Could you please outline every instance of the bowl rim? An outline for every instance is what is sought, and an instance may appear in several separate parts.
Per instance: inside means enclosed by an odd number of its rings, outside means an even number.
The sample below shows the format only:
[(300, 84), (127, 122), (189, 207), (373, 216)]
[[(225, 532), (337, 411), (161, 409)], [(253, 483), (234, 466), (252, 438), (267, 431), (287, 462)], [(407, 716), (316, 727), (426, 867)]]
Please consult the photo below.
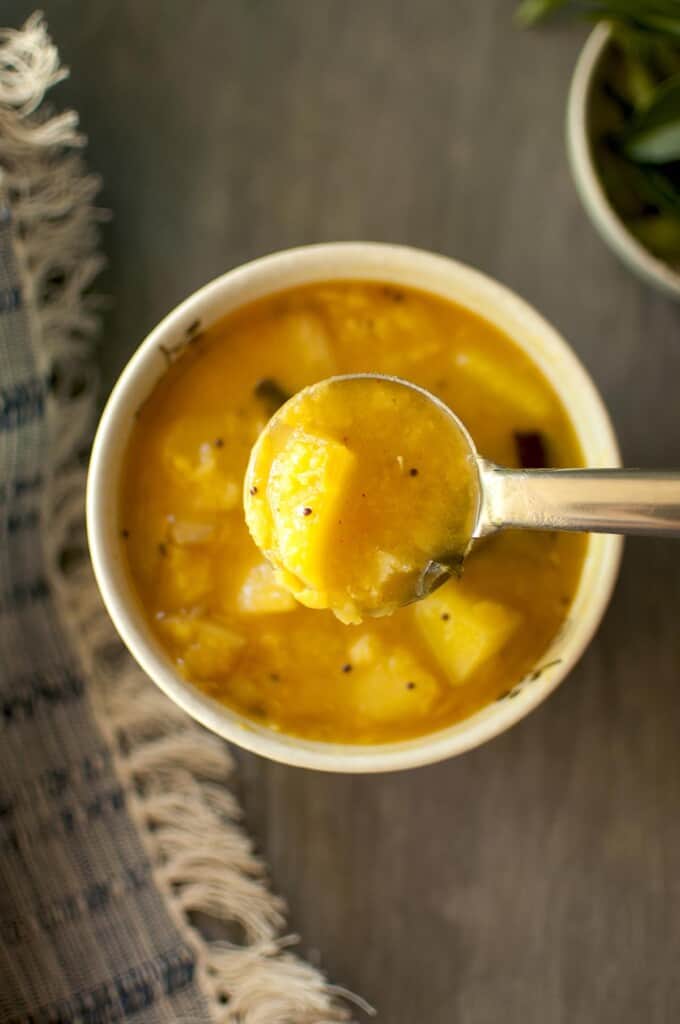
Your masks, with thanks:
[[(252, 722), (202, 693), (178, 675), (143, 619), (122, 563), (117, 523), (112, 525), (110, 487), (116, 458), (121, 459), (134, 410), (158, 382), (161, 346), (185, 333), (187, 325), (205, 317), (212, 323), (228, 310), (248, 303), (249, 289), (262, 297), (296, 284), (261, 286), (261, 282), (281, 274), (296, 277), (298, 285), (315, 281), (361, 279), (399, 282), (406, 273), (431, 281), (430, 292), (445, 297), (443, 286), (437, 287), (438, 278), (480, 297), (489, 321), (503, 314), (521, 321), (567, 370), (590, 419), (597, 427), (599, 465), (620, 466), (618, 445), (606, 408), (590, 376), (568, 344), (543, 317), (511, 290), (476, 270), (450, 258), (406, 246), (364, 242), (321, 243), (273, 253), (230, 270), (193, 293), (162, 319), (135, 351), (112, 390), (101, 417), (93, 445), (88, 476), (86, 502), (87, 533), (94, 573), (105, 605), (118, 632), (140, 667), (169, 697), (197, 721), (224, 738), (255, 753), (286, 764), (325, 771), (359, 773), (391, 771), (430, 764), (467, 751), (495, 737), (524, 717), (559, 685), (587, 647), (607, 607), (618, 572), (623, 538), (601, 535), (591, 539), (587, 559), (595, 558), (587, 615), (576, 623), (560, 664), (546, 668), (538, 680), (523, 688), (517, 699), (491, 703), (463, 721), (440, 731), (389, 744), (361, 745), (307, 740)], [(353, 272), (333, 273), (324, 268), (331, 265), (353, 266)], [(474, 309), (470, 296), (459, 303)], [(582, 591), (584, 570), (576, 596)], [(238, 294), (241, 301), (228, 301)]]
[(589, 35), (579, 55), (571, 80), (567, 104), (566, 129), (567, 152), (574, 182), (581, 201), (591, 221), (602, 238), (627, 266), (645, 280), (674, 298), (680, 298), (680, 273), (673, 270), (671, 266), (655, 256), (630, 232), (610, 202), (602, 185), (593, 158), (588, 122), (588, 109), (598, 67), (612, 36), (612, 26), (604, 22), (597, 25)]

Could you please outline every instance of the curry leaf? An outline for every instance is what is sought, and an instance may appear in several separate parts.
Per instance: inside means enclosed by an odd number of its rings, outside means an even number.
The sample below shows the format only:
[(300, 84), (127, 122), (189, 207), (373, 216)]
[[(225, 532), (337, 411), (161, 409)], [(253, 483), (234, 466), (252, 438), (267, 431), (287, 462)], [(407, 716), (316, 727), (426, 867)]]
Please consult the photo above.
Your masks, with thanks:
[(624, 148), (626, 154), (635, 160), (645, 163), (664, 163), (680, 159), (680, 115), (671, 121), (644, 129), (640, 128), (629, 136)]
[(292, 396), (285, 391), (278, 381), (272, 378), (264, 378), (259, 380), (254, 389), (254, 394), (267, 408), (271, 415)]
[(655, 207), (659, 210), (680, 217), (680, 187), (666, 171), (658, 169), (651, 165), (646, 166), (630, 164), (632, 179), (639, 195), (643, 201), (651, 207)]
[(561, 7), (565, 6), (568, 0), (522, 0), (516, 12), (516, 17), (519, 23), (528, 26), (533, 25), (545, 17), (553, 13)]
[(657, 89), (650, 103), (643, 109), (637, 112), (631, 123), (624, 140), (623, 149), (627, 156), (639, 162), (657, 164), (680, 160), (680, 76), (671, 79)]
[(676, 259), (680, 253), (680, 218), (667, 214), (660, 214), (628, 221), (628, 227), (643, 245), (652, 252), (663, 259)]
[(567, 13), (584, 15), (596, 19), (609, 19), (621, 22), (640, 31), (656, 33), (680, 39), (680, 0), (522, 0), (517, 12), (517, 17), (520, 22), (526, 25), (534, 24), (543, 18), (563, 8)]

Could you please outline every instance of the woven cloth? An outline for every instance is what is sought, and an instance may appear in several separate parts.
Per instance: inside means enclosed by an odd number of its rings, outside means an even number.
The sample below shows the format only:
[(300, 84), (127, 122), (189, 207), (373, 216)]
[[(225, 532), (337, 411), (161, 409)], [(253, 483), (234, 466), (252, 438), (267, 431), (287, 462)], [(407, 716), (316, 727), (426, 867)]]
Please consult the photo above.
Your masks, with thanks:
[[(267, 889), (262, 865), (237, 822), (240, 811), (226, 784), (234, 768), (226, 745), (191, 721), (149, 682), (121, 648), (99, 603), (83, 545), (84, 466), (92, 423), (94, 385), (90, 349), (98, 318), (88, 287), (102, 265), (97, 249), (96, 179), (86, 174), (77, 151), (83, 143), (74, 114), (44, 111), (43, 96), (64, 74), (40, 16), (33, 16), (20, 31), (0, 31), (0, 1024), (101, 1024), (112, 1021), (253, 1024), (317, 1024), (348, 1019), (349, 1012), (317, 969), (294, 956), (278, 936), (284, 923), (282, 902)], [(192, 923), (197, 913), (218, 923), (231, 941), (206, 941)]]

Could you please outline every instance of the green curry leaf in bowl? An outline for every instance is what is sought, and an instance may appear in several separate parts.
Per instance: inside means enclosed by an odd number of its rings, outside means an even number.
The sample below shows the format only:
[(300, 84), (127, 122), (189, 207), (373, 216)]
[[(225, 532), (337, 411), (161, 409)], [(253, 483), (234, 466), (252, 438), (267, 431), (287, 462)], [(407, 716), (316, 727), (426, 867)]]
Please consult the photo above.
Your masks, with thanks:
[(611, 204), (629, 230), (649, 251), (675, 267), (680, 267), (680, 0), (523, 0), (516, 13), (519, 23), (532, 26), (546, 16), (558, 12), (581, 14), (595, 21), (604, 20), (611, 24), (611, 40), (601, 60), (591, 100), (589, 131), (597, 172)]
[(675, 76), (656, 89), (653, 93), (648, 104), (636, 112), (623, 139), (623, 151), (628, 158), (639, 163), (664, 164), (680, 160), (680, 76)]
[(619, 21), (637, 30), (667, 35), (680, 40), (680, 3), (676, 0), (522, 0), (517, 11), (517, 17), (521, 24), (530, 26), (535, 24), (547, 15), (563, 10), (588, 16), (595, 20), (605, 19)]

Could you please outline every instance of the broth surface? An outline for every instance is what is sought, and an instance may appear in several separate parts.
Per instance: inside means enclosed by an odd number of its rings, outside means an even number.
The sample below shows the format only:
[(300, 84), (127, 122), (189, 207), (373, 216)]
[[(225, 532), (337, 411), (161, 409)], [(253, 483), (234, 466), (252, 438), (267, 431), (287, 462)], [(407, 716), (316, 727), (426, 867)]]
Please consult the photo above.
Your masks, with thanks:
[(474, 544), (461, 580), (451, 580), (424, 601), (358, 625), (342, 625), (331, 612), (303, 608), (277, 580), (247, 531), (242, 505), (243, 479), (252, 446), (277, 407), (303, 387), (338, 374), (368, 372), (399, 376), (422, 386), (451, 406), (471, 433), (480, 455), (502, 465), (578, 466), (584, 464), (577, 439), (555, 391), (528, 357), (501, 331), (468, 310), (428, 294), (386, 284), (349, 281), (315, 284), (280, 293), (238, 310), (189, 341), (137, 414), (121, 479), (120, 530), (130, 572), (145, 615), (181, 673), (203, 691), (256, 720), (286, 732), (320, 740), (361, 743), (394, 741), (444, 728), (503, 695), (536, 666), (566, 617), (581, 572), (588, 539), (579, 535), (506, 532)]

